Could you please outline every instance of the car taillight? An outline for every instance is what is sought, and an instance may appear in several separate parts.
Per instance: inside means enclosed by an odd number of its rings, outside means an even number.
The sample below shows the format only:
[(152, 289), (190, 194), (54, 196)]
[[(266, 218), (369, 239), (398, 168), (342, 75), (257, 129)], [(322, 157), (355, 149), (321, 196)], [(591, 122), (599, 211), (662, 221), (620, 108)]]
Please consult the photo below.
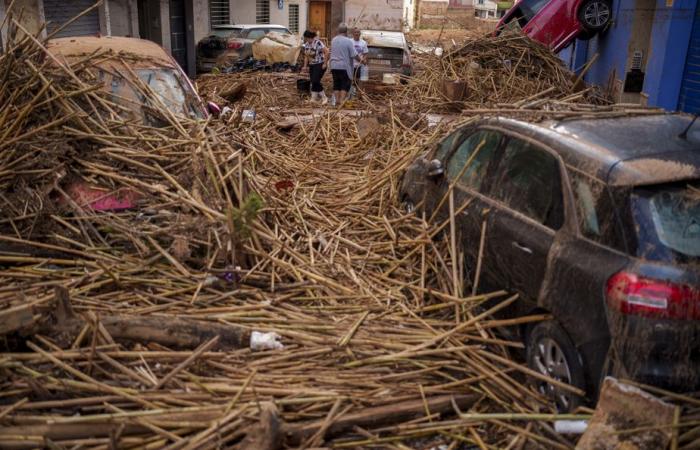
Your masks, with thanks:
[(606, 297), (609, 307), (624, 314), (635, 315), (653, 318), (691, 320), (700, 320), (700, 291), (692, 287), (641, 277), (636, 274), (625, 272), (620, 272), (611, 277), (607, 282)]
[(239, 49), (243, 47), (243, 43), (229, 41), (227, 45), (227, 48), (230, 49)]

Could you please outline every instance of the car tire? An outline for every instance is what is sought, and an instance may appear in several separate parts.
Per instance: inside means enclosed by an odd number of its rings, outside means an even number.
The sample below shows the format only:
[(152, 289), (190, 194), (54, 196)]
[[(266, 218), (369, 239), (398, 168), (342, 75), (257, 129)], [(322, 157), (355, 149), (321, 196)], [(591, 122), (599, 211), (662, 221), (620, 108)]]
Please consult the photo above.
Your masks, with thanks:
[[(531, 330), (527, 337), (527, 346), (526, 351), (528, 367), (537, 372), (585, 391), (585, 375), (580, 356), (578, 352), (565, 331), (555, 321), (546, 321), (538, 324)], [(538, 392), (554, 401), (559, 412), (570, 412), (580, 405), (584, 403), (585, 399), (568, 391), (564, 390), (542, 380), (533, 378), (533, 383)]]
[(608, 0), (584, 0), (584, 1), (578, 11), (577, 18), (584, 28), (586, 32), (590, 35), (597, 33), (605, 29), (609, 24), (612, 18), (612, 3)]

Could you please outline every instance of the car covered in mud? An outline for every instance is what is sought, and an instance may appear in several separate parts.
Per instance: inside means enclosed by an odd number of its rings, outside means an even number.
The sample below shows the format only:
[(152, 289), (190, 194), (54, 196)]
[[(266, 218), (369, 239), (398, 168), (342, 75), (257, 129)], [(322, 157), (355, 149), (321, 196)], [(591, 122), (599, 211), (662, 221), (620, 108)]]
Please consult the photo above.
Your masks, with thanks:
[(257, 40), (262, 38), (271, 32), (287, 34), (292, 34), (286, 27), (280, 25), (266, 24), (242, 24), (238, 25), (218, 25), (213, 27), (209, 35), (198, 42), (196, 52), (197, 72), (208, 72), (217, 67), (224, 67), (253, 56), (253, 43)]
[[(502, 311), (510, 317), (542, 313), (552, 318), (510, 330), (525, 342), (527, 364), (536, 372), (584, 391), (590, 400), (595, 398), (604, 375), (613, 374), (676, 390), (687, 391), (700, 388), (700, 127), (691, 116), (680, 114), (655, 114), (618, 118), (574, 119), (533, 124), (507, 118), (487, 118), (458, 127), (406, 169), (399, 194), (407, 209), (424, 211), (427, 217), (436, 216), (435, 224), (450, 219), (448, 195), (453, 195), (455, 221), (470, 280), (474, 281), (482, 236), (480, 292), (504, 288), (519, 293), (519, 299)], [(571, 410), (585, 400), (557, 383), (537, 381), (538, 390), (552, 397), (560, 410)]]
[(414, 75), (413, 63), (410, 48), (405, 36), (401, 31), (361, 30), (361, 36), (367, 43), (368, 48), (367, 61), (368, 70), (370, 79), (376, 79), (381, 80), (385, 73), (407, 76)]
[[(124, 119), (143, 123), (150, 126), (158, 126), (163, 125), (158, 117), (163, 113), (179, 117), (195, 119), (202, 119), (208, 114), (203, 103), (189, 79), (174, 59), (162, 48), (151, 41), (122, 37), (99, 37), (87, 36), (61, 38), (49, 40), (47, 46), (48, 53), (60, 63), (78, 64), (88, 56), (98, 54), (104, 55), (90, 70), (115, 104), (120, 106), (119, 113)], [(72, 198), (82, 205), (98, 211), (128, 209), (134, 207), (136, 199), (135, 194), (127, 191), (107, 195), (104, 190), (83, 182), (67, 185), (66, 190)]]

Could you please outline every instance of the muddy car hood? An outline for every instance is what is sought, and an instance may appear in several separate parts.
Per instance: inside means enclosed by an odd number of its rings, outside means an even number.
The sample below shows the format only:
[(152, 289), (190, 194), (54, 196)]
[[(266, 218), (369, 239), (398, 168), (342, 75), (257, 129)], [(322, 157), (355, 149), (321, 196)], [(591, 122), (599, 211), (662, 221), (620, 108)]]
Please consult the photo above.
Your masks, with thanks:
[[(177, 63), (158, 45), (150, 41), (133, 38), (111, 37), (74, 37), (51, 39), (47, 45), (47, 49), (50, 54), (60, 61), (75, 62), (85, 58), (90, 54), (100, 53), (119, 55), (133, 68), (148, 68), (157, 67), (178, 68)], [(119, 64), (116, 58), (106, 59), (98, 65), (103, 66), (113, 66)]]

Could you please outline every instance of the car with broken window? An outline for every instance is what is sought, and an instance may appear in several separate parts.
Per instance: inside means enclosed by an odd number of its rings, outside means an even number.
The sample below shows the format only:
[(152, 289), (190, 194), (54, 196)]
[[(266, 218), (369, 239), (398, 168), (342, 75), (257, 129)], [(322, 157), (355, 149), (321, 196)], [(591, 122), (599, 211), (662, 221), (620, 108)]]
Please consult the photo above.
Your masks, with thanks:
[(197, 72), (208, 72), (217, 67), (226, 67), (238, 61), (253, 57), (253, 43), (271, 32), (287, 34), (292, 34), (289, 29), (281, 25), (265, 24), (241, 24), (239, 25), (219, 25), (213, 26), (210, 34), (198, 42), (196, 52)]
[(555, 53), (566, 47), (575, 39), (588, 39), (607, 28), (612, 19), (612, 2), (608, 0), (518, 0), (501, 19), (496, 28), (496, 34), (509, 29), (518, 29), (533, 39), (542, 43), (552, 49)]
[[(583, 390), (591, 400), (596, 396), (603, 376), (610, 373), (684, 392), (700, 387), (700, 127), (690, 115), (659, 113), (620, 118), (593, 118), (531, 123), (504, 117), (485, 118), (460, 126), (413, 163), (404, 174), (399, 196), (409, 210), (418, 209), (441, 224), (450, 219), (448, 195), (453, 195), (453, 215), (470, 280), (475, 280), (477, 261), (481, 260), (480, 292), (504, 288), (520, 294), (518, 299), (502, 311), (508, 317), (545, 314), (551, 319), (518, 327), (514, 332), (525, 341), (527, 365), (540, 374)], [(538, 390), (553, 397), (560, 410), (571, 410), (585, 400), (555, 383), (537, 381)]]
[(414, 71), (413, 62), (410, 47), (403, 32), (395, 31), (369, 30), (361, 30), (361, 36), (367, 43), (368, 48), (367, 61), (368, 70), (370, 79), (381, 80), (384, 74), (399, 74), (405, 76), (412, 76)]
[[(104, 55), (94, 66), (87, 68), (115, 104), (120, 115), (126, 119), (160, 127), (159, 115), (163, 113), (186, 118), (203, 119), (207, 112), (192, 83), (179, 65), (162, 47), (150, 41), (123, 37), (102, 37), (86, 36), (61, 38), (49, 40), (47, 46), (48, 53), (60, 63), (67, 63), (74, 66), (92, 55)], [(135, 195), (129, 191), (112, 194), (106, 194), (104, 189), (80, 181), (65, 187), (70, 196), (80, 204), (98, 211), (128, 209), (135, 205)]]

